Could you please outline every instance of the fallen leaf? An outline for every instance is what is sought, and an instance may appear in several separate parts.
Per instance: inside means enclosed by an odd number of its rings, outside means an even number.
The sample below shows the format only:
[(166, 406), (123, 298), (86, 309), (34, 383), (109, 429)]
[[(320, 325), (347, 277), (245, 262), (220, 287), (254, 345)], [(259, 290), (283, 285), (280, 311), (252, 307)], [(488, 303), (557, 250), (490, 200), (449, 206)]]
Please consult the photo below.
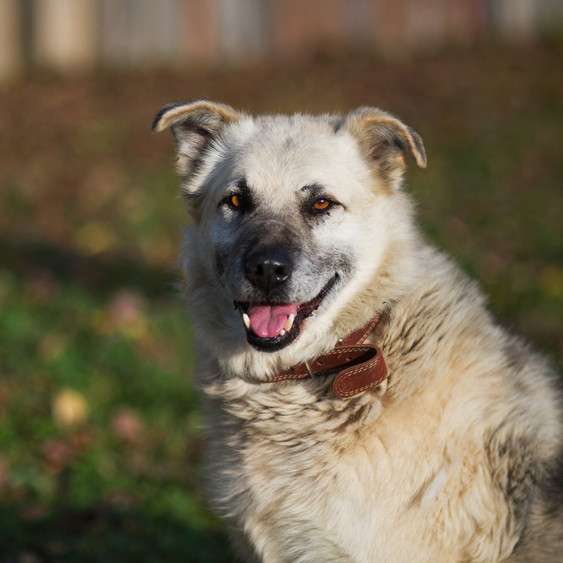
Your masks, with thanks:
[(54, 398), (52, 406), (52, 413), (56, 423), (62, 427), (68, 427), (75, 426), (83, 422), (88, 417), (88, 404), (84, 396), (77, 391), (70, 389), (64, 389), (57, 394), (58, 395)]
[(114, 416), (112, 420), (112, 428), (117, 437), (127, 442), (134, 443), (139, 442), (144, 431), (144, 425), (142, 419), (134, 410), (127, 408), (121, 408)]

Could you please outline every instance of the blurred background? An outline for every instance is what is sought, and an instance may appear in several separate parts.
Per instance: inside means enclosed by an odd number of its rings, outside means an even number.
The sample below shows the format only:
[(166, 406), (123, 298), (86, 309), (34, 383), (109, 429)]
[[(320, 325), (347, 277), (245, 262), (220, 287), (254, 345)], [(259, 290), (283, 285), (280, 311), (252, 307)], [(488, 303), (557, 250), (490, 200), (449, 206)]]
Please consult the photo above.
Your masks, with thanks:
[(468, 273), (481, 280), (496, 317), (546, 352), (559, 367), (563, 349), (563, 283), (561, 225), (563, 106), (563, 1), (549, 0), (0, 0), (0, 563), (91, 562), (227, 562), (232, 560), (221, 526), (206, 510), (200, 484), (201, 433), (198, 400), (190, 379), (194, 363), (190, 323), (177, 292), (176, 254), (186, 217), (173, 169), (173, 145), (168, 135), (152, 136), (148, 125), (161, 104), (174, 100), (207, 97), (255, 112), (345, 111), (359, 105), (377, 105), (396, 113), (423, 135), (429, 154), (428, 170), (408, 172), (408, 188), (416, 199), (422, 227), (428, 238), (451, 253)]

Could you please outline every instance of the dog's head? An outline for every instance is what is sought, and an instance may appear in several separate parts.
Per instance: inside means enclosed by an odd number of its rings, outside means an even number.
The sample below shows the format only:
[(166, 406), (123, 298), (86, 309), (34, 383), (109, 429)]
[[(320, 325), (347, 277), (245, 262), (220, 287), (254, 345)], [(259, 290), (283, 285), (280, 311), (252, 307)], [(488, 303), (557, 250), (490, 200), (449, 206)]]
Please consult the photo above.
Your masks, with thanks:
[(207, 330), (219, 330), (222, 325), (237, 333), (246, 348), (268, 353), (295, 348), (308, 332), (317, 337), (343, 307), (371, 281), (383, 261), (391, 239), (405, 235), (410, 209), (399, 188), (408, 156), (423, 168), (426, 164), (424, 145), (416, 132), (391, 115), (374, 108), (360, 108), (345, 116), (248, 116), (226, 105), (204, 101), (166, 105), (157, 115), (152, 126), (158, 132), (170, 127), (177, 144), (177, 167), (194, 224), (185, 248), (188, 277), (194, 278), (193, 289), (198, 306), (206, 308)]

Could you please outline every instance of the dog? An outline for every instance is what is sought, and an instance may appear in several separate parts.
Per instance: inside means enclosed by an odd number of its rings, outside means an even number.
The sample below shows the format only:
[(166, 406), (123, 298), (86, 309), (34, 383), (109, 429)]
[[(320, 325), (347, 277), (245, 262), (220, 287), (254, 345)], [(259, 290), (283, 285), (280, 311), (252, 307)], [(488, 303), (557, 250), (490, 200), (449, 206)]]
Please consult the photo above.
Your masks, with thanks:
[(251, 116), (220, 103), (203, 100), (166, 105), (152, 122), (155, 132), (171, 128), (176, 144), (177, 167), (191, 222), (182, 246), (180, 263), (199, 348), (198, 380), (206, 398), (208, 488), (212, 505), (226, 521), (241, 561), (317, 563), (563, 562), (563, 400), (556, 375), (545, 360), (499, 326), (488, 312), (480, 288), (420, 235), (403, 179), (408, 160), (424, 168), (427, 161), (423, 140), (415, 130), (387, 112), (366, 106), (344, 115)]

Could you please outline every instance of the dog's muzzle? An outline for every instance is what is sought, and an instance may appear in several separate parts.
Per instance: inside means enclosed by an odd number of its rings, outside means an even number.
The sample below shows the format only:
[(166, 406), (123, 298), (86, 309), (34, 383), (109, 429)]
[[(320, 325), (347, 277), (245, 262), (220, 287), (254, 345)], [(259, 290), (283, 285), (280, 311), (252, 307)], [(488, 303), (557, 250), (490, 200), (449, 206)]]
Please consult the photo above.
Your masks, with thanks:
[(244, 272), (247, 279), (254, 287), (262, 292), (266, 297), (289, 281), (293, 270), (293, 261), (287, 248), (281, 245), (270, 245), (251, 248), (244, 257)]

